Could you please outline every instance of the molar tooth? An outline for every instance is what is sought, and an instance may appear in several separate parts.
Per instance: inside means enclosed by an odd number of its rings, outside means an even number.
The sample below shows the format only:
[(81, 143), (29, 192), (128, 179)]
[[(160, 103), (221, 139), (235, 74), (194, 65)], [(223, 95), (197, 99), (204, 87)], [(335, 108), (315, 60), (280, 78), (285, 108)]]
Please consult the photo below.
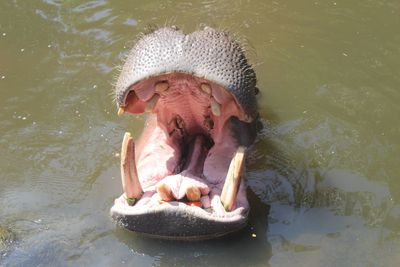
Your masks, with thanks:
[(245, 114), (239, 119), (242, 121), (247, 123), (251, 123), (253, 120), (251, 116), (247, 114)]
[(135, 161), (135, 151), (133, 139), (130, 133), (126, 132), (123, 139), (121, 151), (121, 177), (123, 189), (127, 199), (128, 205), (133, 205), (136, 200), (140, 198), (143, 192), (138, 176)]
[(220, 116), (221, 114), (221, 105), (213, 98), (211, 98), (211, 105), (210, 103), (211, 108), (211, 112), (212, 112), (214, 116)]
[(164, 82), (159, 82), (155, 84), (155, 92), (161, 93), (162, 92), (166, 91), (169, 87), (169, 86), (168, 82), (162, 81)]
[(168, 185), (167, 185), (164, 183), (160, 183), (156, 188), (156, 190), (162, 200), (168, 202), (173, 200), (172, 192)]
[(210, 85), (206, 83), (202, 83), (201, 86), (200, 85), (202, 91), (209, 95), (211, 95), (211, 91), (212, 93)]
[(186, 196), (189, 201), (196, 202), (200, 200), (201, 194), (201, 193), (198, 187), (192, 186), (191, 186), (186, 189)]
[(155, 105), (156, 107), (157, 102), (160, 97), (158, 94), (154, 94), (152, 98), (146, 102), (145, 111), (148, 112), (153, 112)]
[(117, 114), (118, 116), (122, 116), (125, 112), (125, 108), (123, 107), (119, 107)]
[(245, 161), (245, 147), (239, 146), (236, 151), (236, 152), (231, 161), (223, 189), (221, 195), (221, 201), (226, 211), (231, 211), (233, 207), (236, 200), (238, 190), (240, 185), (241, 177), (244, 169)]
[(253, 121), (252, 117), (251, 116), (246, 114), (245, 117), (245, 121), (249, 123)]

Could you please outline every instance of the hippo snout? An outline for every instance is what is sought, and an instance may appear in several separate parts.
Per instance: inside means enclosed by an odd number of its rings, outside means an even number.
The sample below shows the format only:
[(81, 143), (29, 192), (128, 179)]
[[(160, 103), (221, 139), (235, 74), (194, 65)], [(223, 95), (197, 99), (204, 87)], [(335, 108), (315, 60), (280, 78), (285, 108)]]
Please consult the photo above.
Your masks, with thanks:
[(256, 136), (257, 107), (256, 98), (256, 74), (247, 59), (241, 46), (229, 34), (207, 27), (187, 35), (175, 27), (166, 27), (142, 36), (130, 51), (116, 84), (115, 92), (118, 108), (118, 114), (147, 114), (147, 119), (142, 134), (137, 138), (133, 138), (129, 132), (124, 135), (121, 151), (121, 176), (124, 193), (115, 202), (111, 210), (112, 217), (123, 227), (150, 236), (172, 239), (205, 239), (221, 236), (238, 230), (246, 226), (249, 210), (249, 206), (246, 195), (246, 186), (243, 178), (248, 147), (253, 143)]

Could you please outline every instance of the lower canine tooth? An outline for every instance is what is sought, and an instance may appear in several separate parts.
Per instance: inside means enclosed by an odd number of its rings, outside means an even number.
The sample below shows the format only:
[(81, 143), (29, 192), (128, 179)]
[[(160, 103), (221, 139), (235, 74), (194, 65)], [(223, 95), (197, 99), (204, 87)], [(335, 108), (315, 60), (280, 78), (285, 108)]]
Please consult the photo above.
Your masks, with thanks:
[(221, 195), (221, 201), (226, 211), (232, 211), (233, 207), (236, 200), (237, 194), (241, 179), (241, 176), (243, 172), (245, 163), (245, 147), (239, 146), (234, 156), (231, 161), (223, 189)]
[(155, 84), (155, 91), (159, 93), (166, 91), (169, 87), (169, 86), (168, 82), (157, 82), (159, 83)]
[(212, 114), (216, 116), (220, 116), (221, 114), (221, 107), (219, 103), (212, 97), (211, 100), (210, 107), (211, 105), (211, 110)]
[(148, 112), (153, 112), (154, 108), (155, 107), (160, 96), (158, 94), (154, 94), (152, 98), (146, 102), (145, 111)]
[(196, 202), (200, 200), (201, 194), (201, 193), (198, 187), (194, 187), (192, 186), (186, 189), (186, 196), (189, 201)]
[(135, 200), (141, 197), (143, 191), (138, 177), (135, 161), (135, 151), (133, 139), (130, 133), (126, 132), (123, 139), (121, 151), (121, 177), (123, 189), (127, 198), (128, 203), (134, 204)]

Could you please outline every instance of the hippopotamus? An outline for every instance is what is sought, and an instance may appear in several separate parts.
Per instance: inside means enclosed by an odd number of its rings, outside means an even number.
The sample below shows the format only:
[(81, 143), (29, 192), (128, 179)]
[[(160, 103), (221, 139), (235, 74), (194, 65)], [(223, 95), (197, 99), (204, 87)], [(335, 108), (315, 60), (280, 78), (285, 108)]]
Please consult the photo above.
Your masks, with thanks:
[(208, 27), (186, 34), (175, 26), (160, 28), (140, 36), (127, 57), (115, 86), (115, 97), (118, 108), (118, 115), (127, 114), (147, 114), (145, 125), (139, 138), (134, 139), (129, 132), (125, 133), (122, 143), (121, 156), (121, 174), (123, 194), (115, 200), (110, 212), (112, 217), (122, 226), (135, 232), (158, 238), (188, 240), (208, 239), (223, 236), (241, 229), (246, 226), (250, 207), (246, 195), (245, 180), (240, 178), (244, 175), (247, 150), (256, 138), (256, 124), (258, 120), (256, 74), (245, 55), (244, 49), (235, 39), (226, 32)]

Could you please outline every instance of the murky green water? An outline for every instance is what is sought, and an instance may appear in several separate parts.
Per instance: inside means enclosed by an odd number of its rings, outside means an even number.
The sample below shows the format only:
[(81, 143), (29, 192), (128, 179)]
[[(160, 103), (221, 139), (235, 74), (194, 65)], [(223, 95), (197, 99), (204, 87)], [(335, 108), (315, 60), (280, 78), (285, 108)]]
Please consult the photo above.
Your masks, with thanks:
[[(207, 0), (200, 2), (172, 1), (47, 1), (0, 1), (0, 226), (12, 230), (16, 238), (7, 251), (1, 250), (0, 265), (13, 266), (62, 266), (66, 265), (109, 266), (130, 265), (147, 266), (397, 266), (400, 262), (400, 91), (400, 1), (219, 1)], [(143, 118), (118, 118), (110, 93), (121, 62), (136, 36), (148, 25), (177, 24), (187, 32), (195, 29), (202, 23), (232, 30), (245, 44), (257, 72), (262, 96), (259, 100), (264, 127), (252, 151), (247, 177), (248, 183), (259, 199), (253, 197), (253, 214), (248, 229), (232, 237), (216, 241), (188, 243), (163, 242), (141, 238), (132, 233), (115, 227), (108, 214), (114, 198), (121, 193), (117, 153), (120, 148), (123, 132), (129, 130), (139, 134)]]

